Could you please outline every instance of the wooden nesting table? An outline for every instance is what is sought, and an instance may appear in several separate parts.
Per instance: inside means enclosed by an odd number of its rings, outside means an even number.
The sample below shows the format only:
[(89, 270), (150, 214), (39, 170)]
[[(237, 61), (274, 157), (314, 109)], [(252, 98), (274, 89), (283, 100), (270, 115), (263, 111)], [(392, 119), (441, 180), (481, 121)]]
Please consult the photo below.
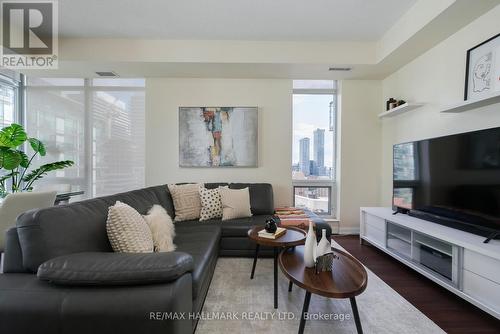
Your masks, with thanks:
[[(293, 227), (287, 227), (287, 232), (283, 235), (276, 239), (262, 238), (258, 236), (258, 232), (265, 228), (263, 226), (255, 226), (248, 231), (248, 237), (256, 243), (256, 249), (250, 278), (253, 279), (259, 252), (260, 245), (273, 247), (274, 251), (274, 308), (277, 309), (278, 305), (278, 256), (281, 250), (299, 245), (303, 245), (305, 243), (306, 235), (306, 231)], [(289, 287), (289, 291), (291, 291), (292, 285), (292, 281), (290, 281)]]
[(302, 334), (304, 330), (306, 318), (312, 293), (329, 298), (349, 298), (353, 312), (355, 322), (358, 333), (363, 333), (356, 302), (355, 297), (363, 292), (367, 285), (367, 272), (361, 263), (351, 255), (339, 249), (333, 249), (334, 253), (340, 258), (334, 260), (333, 265), (333, 270), (330, 272), (323, 272), (316, 274), (314, 268), (306, 268), (303, 260), (304, 246), (297, 246), (293, 252), (282, 252), (279, 257), (279, 264), (282, 271), (289, 280), (306, 291), (298, 334)]

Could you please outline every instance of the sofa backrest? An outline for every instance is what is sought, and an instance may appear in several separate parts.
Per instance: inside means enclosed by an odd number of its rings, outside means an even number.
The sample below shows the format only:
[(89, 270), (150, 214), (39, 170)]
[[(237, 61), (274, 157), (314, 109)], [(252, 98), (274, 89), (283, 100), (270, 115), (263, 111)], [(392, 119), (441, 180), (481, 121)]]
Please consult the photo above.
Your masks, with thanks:
[[(109, 196), (97, 198), (49, 208), (32, 210), (24, 213), (17, 218), (17, 233), (22, 255), (22, 266), (30, 272), (36, 272), (40, 264), (55, 257), (72, 253), (85, 252), (108, 252), (112, 251), (106, 232), (106, 223), (109, 206), (114, 205), (116, 201), (121, 201), (135, 208), (139, 213), (144, 214), (155, 204), (159, 204), (163, 206), (171, 217), (176, 217), (172, 199), (167, 185), (161, 185)], [(274, 212), (272, 185), (264, 183), (205, 183), (205, 187), (214, 188), (227, 185), (233, 189), (249, 188), (251, 208), (253, 215), (270, 214)], [(18, 269), (19, 265), (12, 262), (12, 268)], [(13, 255), (17, 251), (12, 248)]]
[(112, 251), (106, 232), (106, 223), (109, 206), (114, 205), (116, 201), (121, 201), (133, 207), (143, 215), (155, 204), (161, 204), (171, 215), (173, 211), (173, 206), (169, 197), (167, 186), (157, 186), (104, 197), (87, 200), (70, 204), (25, 212), (17, 220), (17, 230), (22, 251), (23, 265), (28, 271), (36, 272), (40, 264), (52, 258), (71, 253), (95, 251), (100, 252), (108, 252)]

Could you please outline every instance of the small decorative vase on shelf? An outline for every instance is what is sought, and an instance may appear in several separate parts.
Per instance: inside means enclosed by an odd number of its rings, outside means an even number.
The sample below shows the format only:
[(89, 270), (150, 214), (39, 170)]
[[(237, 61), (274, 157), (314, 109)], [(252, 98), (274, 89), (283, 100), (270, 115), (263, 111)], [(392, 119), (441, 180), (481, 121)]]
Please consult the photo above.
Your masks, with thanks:
[(324, 255), (330, 252), (331, 252), (331, 244), (329, 240), (327, 239), (326, 234), (326, 229), (322, 229), (322, 237), (320, 241), (317, 246), (316, 251), (316, 258)]
[(304, 249), (304, 263), (306, 267), (311, 268), (315, 266), (315, 258), (314, 256), (316, 248), (316, 238), (312, 222), (309, 222), (309, 229), (306, 237)]

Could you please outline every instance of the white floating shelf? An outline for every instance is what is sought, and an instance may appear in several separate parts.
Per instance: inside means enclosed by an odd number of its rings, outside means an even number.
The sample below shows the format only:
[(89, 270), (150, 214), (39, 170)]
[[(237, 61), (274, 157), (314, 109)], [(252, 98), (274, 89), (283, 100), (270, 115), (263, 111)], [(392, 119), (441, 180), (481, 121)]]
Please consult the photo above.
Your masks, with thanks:
[(379, 114), (378, 117), (381, 118), (393, 117), (400, 114), (422, 107), (425, 104), (419, 103), (412, 103), (406, 102), (408, 103), (402, 104), (402, 105), (389, 110)]
[(500, 94), (496, 94), (479, 100), (475, 100), (465, 101), (460, 103), (453, 106), (450, 106), (445, 109), (441, 110), (442, 113), (458, 113), (463, 112), (482, 107), (497, 103), (500, 103)]

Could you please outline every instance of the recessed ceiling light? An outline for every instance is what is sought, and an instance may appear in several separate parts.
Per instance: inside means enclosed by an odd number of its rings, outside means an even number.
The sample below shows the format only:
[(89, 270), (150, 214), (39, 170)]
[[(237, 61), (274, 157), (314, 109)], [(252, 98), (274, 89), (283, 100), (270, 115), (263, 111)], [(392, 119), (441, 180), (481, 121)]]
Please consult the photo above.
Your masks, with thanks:
[(350, 71), (353, 69), (349, 67), (331, 67), (330, 66), (329, 71)]
[(97, 71), (95, 72), (98, 76), (103, 77), (118, 77), (118, 76), (115, 72), (111, 71)]

